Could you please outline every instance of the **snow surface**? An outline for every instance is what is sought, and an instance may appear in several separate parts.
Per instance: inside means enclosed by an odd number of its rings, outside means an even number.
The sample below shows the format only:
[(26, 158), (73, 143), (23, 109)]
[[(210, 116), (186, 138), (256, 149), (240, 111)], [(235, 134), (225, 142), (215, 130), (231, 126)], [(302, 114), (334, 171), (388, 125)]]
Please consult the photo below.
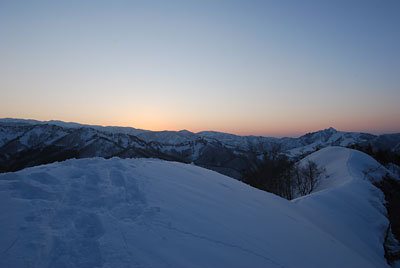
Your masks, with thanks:
[(359, 151), (337, 147), (327, 147), (309, 156), (301, 161), (312, 160), (326, 169), (328, 177), (323, 179), (312, 194), (293, 200), (293, 202), (300, 206), (316, 225), (326, 232), (331, 234), (348, 248), (352, 248), (359, 254), (377, 267), (381, 267), (377, 260), (384, 255), (383, 244), (388, 226), (388, 219), (382, 216), (386, 214), (384, 204), (385, 200), (382, 192), (372, 185), (371, 181), (376, 182), (389, 171), (371, 157)]
[(18, 172), (0, 174), (0, 255), (0, 267), (388, 267), (383, 255), (383, 241), (388, 223), (384, 215), (383, 196), (364, 176), (363, 169), (375, 163), (368, 156), (343, 148), (332, 147), (321, 150), (309, 157), (326, 167), (332, 182), (322, 182), (317, 192), (291, 202), (271, 194), (258, 190), (226, 176), (192, 165), (149, 159), (124, 159), (114, 158), (107, 160), (100, 158), (73, 160), (30, 168)]

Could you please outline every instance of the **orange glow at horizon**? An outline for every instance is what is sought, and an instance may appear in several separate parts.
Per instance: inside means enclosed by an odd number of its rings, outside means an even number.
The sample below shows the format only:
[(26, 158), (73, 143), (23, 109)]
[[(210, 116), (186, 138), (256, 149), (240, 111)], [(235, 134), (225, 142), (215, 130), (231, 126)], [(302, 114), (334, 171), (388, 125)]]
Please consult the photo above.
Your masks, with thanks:
[(0, 114), (0, 117), (4, 118), (8, 117), (13, 118), (33, 119), (42, 121), (59, 120), (66, 122), (72, 122), (90, 125), (111, 126), (130, 127), (140, 129), (155, 131), (174, 131), (187, 130), (195, 133), (203, 131), (215, 131), (244, 136), (252, 135), (256, 136), (277, 137), (298, 137), (307, 133), (317, 131), (331, 127), (333, 127), (339, 131), (356, 132), (363, 132), (375, 134), (394, 133), (400, 132), (400, 128), (393, 128), (394, 124), (392, 120), (381, 120), (380, 124), (376, 124), (372, 125), (370, 121), (366, 120), (360, 120), (357, 123), (343, 120), (339, 122), (332, 121), (328, 123), (305, 121), (300, 121), (295, 124), (284, 122), (279, 123), (266, 120), (264, 124), (259, 124), (250, 121), (245, 124), (239, 121), (235, 125), (234, 119), (221, 125), (218, 121), (204, 122), (199, 123), (194, 121), (188, 123), (187, 121), (177, 122), (166, 116), (163, 117), (153, 112), (153, 114), (135, 118), (131, 117), (110, 116), (105, 119), (87, 118), (83, 121), (76, 118), (69, 117), (27, 116), (20, 115), (19, 117)]

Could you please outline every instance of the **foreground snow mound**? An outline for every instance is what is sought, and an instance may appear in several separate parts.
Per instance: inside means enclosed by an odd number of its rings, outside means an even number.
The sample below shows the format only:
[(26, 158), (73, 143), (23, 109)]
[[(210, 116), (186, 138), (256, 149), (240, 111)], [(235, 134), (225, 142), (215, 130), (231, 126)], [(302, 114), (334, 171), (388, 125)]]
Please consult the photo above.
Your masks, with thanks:
[[(67, 161), (0, 175), (0, 253), (0, 267), (386, 267), (382, 245), (386, 222), (383, 215), (382, 196), (367, 182), (363, 183), (356, 169), (353, 173), (356, 189), (349, 189), (348, 183), (318, 192), (308, 198), (290, 202), (271, 194), (263, 192), (223, 175), (191, 165), (147, 159), (108, 159), (93, 158)], [(351, 207), (358, 206), (355, 217), (348, 219), (342, 219), (350, 215), (341, 211), (349, 202)], [(362, 236), (368, 231), (365, 238), (351, 244), (344, 235)], [(331, 197), (333, 191), (337, 192), (337, 199)], [(352, 225), (354, 218), (360, 219)], [(352, 196), (350, 190), (356, 192)]]

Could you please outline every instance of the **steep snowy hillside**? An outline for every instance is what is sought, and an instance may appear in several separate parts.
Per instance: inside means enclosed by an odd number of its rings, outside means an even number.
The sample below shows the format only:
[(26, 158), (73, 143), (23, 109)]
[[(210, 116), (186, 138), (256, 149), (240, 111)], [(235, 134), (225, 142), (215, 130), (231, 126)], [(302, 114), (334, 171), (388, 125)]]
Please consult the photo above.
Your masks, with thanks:
[[(326, 169), (328, 177), (323, 179), (312, 194), (293, 200), (293, 202), (300, 206), (303, 210), (313, 221), (317, 226), (326, 232), (331, 234), (347, 247), (355, 249), (359, 255), (367, 259), (372, 263), (374, 259), (384, 255), (384, 250), (382, 246), (388, 226), (387, 218), (381, 216), (387, 212), (383, 206), (384, 202), (384, 196), (382, 192), (370, 183), (380, 181), (385, 174), (390, 172), (369, 156), (359, 151), (337, 147), (327, 147), (308, 156), (303, 162), (310, 160), (315, 162)], [(367, 220), (369, 224), (365, 224)]]
[(362, 171), (372, 163), (370, 157), (342, 148), (327, 148), (310, 157), (327, 167), (332, 183), (324, 182), (318, 192), (292, 202), (253, 188), (231, 178), (192, 165), (148, 159), (125, 159), (114, 158), (107, 160), (100, 158), (73, 160), (30, 168), (18, 172), (0, 174), (0, 253), (0, 267), (387, 267), (382, 246), (388, 224), (386, 220), (382, 194), (365, 179)]
[(240, 136), (232, 134), (218, 132), (212, 131), (204, 131), (196, 134), (203, 138), (210, 140), (216, 140), (229, 147), (235, 148), (239, 148), (243, 150), (251, 150), (257, 152), (264, 152), (270, 150), (273, 145), (280, 142), (278, 138), (257, 136)]
[(377, 137), (373, 140), (369, 142), (374, 150), (389, 150), (396, 153), (400, 153), (400, 134), (398, 133), (396, 134), (384, 134)]

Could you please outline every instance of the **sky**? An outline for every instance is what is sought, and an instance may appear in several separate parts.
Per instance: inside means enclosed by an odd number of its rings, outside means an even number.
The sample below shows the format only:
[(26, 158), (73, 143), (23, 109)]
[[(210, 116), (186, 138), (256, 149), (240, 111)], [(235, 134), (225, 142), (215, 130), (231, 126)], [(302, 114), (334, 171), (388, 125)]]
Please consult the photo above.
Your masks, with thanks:
[(222, 0), (200, 1), (36, 1), (0, 0), (0, 117), (69, 121), (88, 124), (124, 126), (153, 130), (189, 130), (194, 132), (212, 130), (244, 135), (280, 136), (296, 136), (330, 127), (345, 131), (362, 131), (376, 134), (400, 132), (400, 1), (392, 0), (361, 1), (344, 0), (330, 1), (324, 0), (228, 1)]

